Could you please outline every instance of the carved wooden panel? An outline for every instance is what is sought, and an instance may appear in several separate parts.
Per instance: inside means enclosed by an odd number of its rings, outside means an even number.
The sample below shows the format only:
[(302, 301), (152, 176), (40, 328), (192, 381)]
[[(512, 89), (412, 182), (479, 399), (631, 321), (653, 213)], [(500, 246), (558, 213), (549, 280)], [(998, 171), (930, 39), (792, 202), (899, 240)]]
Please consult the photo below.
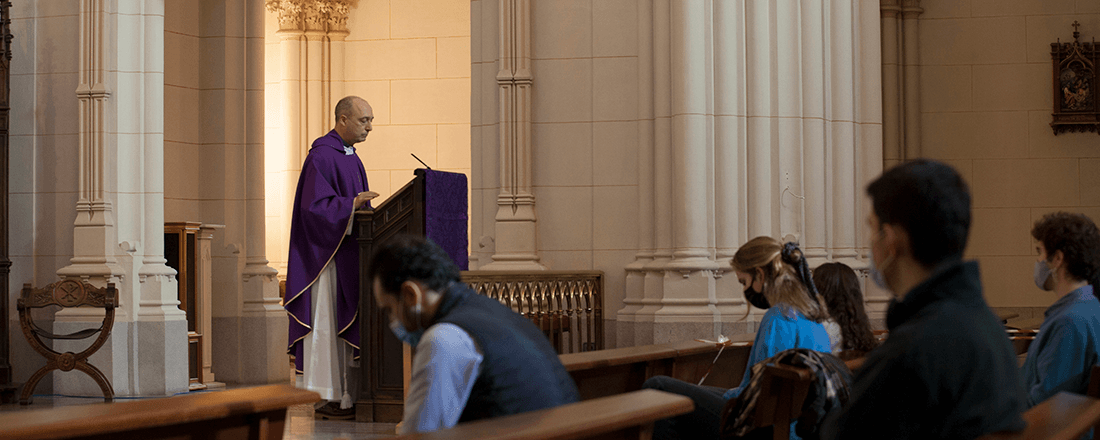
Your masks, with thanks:
[(1100, 46), (1095, 41), (1083, 43), (1080, 41), (1079, 22), (1074, 22), (1073, 42), (1063, 43), (1059, 41), (1051, 44), (1053, 75), (1053, 110), (1051, 126), (1055, 135), (1067, 132), (1095, 132), (1100, 134), (1100, 99), (1096, 97), (1100, 67)]

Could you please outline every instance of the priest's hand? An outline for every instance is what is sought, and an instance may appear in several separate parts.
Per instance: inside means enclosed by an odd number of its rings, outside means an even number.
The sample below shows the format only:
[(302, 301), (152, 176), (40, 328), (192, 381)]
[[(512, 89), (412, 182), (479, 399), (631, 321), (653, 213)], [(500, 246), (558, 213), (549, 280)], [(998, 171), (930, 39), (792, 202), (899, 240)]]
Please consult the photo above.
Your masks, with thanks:
[(370, 191), (366, 191), (358, 193), (354, 200), (354, 209), (358, 209), (364, 205), (369, 201), (379, 196), (378, 192)]

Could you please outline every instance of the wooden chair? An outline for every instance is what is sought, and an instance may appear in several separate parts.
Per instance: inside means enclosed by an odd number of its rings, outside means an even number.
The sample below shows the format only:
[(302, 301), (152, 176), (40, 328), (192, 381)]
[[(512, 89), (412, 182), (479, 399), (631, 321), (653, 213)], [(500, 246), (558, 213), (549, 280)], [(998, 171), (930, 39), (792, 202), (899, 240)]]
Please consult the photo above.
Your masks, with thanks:
[[(23, 332), (32, 348), (46, 358), (47, 363), (30, 377), (24, 387), (19, 402), (24, 405), (30, 404), (33, 391), (40, 380), (52, 370), (70, 371), (76, 369), (89, 375), (101, 388), (106, 402), (113, 402), (113, 388), (104, 374), (86, 361), (94, 353), (107, 341), (114, 323), (115, 309), (118, 304), (118, 295), (114, 285), (110, 283), (104, 288), (96, 288), (89, 284), (72, 280), (61, 280), (41, 289), (32, 288), (29, 284), (24, 284), (21, 297), (17, 300), (17, 307)], [(100, 328), (87, 329), (64, 335), (55, 334), (37, 325), (32, 318), (32, 310), (51, 306), (59, 306), (63, 308), (87, 306), (105, 308), (105, 315)], [(44, 343), (43, 338), (51, 340), (76, 340), (89, 338), (98, 333), (99, 335), (91, 345), (79, 353), (75, 354), (71, 352), (59, 353)]]
[[(757, 398), (753, 420), (753, 429), (772, 427), (772, 438), (776, 440), (789, 440), (790, 430), (790, 423), (801, 415), (803, 408), (813, 377), (809, 369), (777, 364), (770, 364), (764, 366), (760, 392)], [(738, 399), (730, 399), (722, 410), (720, 423), (723, 438), (726, 438), (726, 428), (737, 415)]]

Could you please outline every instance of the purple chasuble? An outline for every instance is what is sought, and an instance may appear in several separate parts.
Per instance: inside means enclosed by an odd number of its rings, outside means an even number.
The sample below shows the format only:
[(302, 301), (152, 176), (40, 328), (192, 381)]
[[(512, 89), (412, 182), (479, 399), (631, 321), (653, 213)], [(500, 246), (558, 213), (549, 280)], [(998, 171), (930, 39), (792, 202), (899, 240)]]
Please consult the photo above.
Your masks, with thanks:
[(295, 355), (295, 365), (298, 372), (303, 372), (303, 340), (312, 329), (311, 288), (330, 259), (337, 270), (338, 290), (335, 300), (338, 336), (354, 346), (357, 357), (360, 344), (360, 334), (357, 322), (357, 314), (359, 303), (359, 259), (358, 244), (354, 235), (345, 235), (351, 217), (354, 200), (358, 193), (368, 190), (366, 174), (363, 164), (356, 154), (346, 155), (343, 141), (334, 130), (315, 140), (303, 164), (294, 200), (291, 225), (285, 307), (289, 315), (289, 353)]

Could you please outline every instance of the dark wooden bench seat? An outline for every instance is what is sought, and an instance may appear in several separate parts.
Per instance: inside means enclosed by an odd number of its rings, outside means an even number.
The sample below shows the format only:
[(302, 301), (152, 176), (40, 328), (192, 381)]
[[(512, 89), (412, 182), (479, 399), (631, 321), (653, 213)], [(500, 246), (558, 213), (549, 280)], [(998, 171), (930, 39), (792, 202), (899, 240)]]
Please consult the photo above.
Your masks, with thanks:
[(531, 440), (572, 439), (650, 439), (652, 432), (653, 423), (657, 420), (693, 411), (694, 406), (690, 398), (655, 390), (641, 390), (630, 393), (584, 401), (555, 408), (460, 424), (448, 429), (425, 433), (409, 434), (396, 438), (407, 440), (449, 440), (466, 439), (499, 440), (525, 439)]
[(979, 440), (1040, 440), (1069, 440), (1078, 438), (1100, 421), (1100, 399), (1064, 392), (1060, 392), (1054, 396), (1025, 412), (1024, 418), (1028, 425), (1024, 431), (1012, 433), (995, 433), (983, 436)]
[(321, 399), (317, 393), (284, 385), (269, 385), (259, 387), (193, 394), (165, 398), (15, 411), (0, 414), (0, 439), (198, 439), (249, 439), (272, 440), (281, 439), (284, 432), (287, 408), (295, 404), (312, 403)]

